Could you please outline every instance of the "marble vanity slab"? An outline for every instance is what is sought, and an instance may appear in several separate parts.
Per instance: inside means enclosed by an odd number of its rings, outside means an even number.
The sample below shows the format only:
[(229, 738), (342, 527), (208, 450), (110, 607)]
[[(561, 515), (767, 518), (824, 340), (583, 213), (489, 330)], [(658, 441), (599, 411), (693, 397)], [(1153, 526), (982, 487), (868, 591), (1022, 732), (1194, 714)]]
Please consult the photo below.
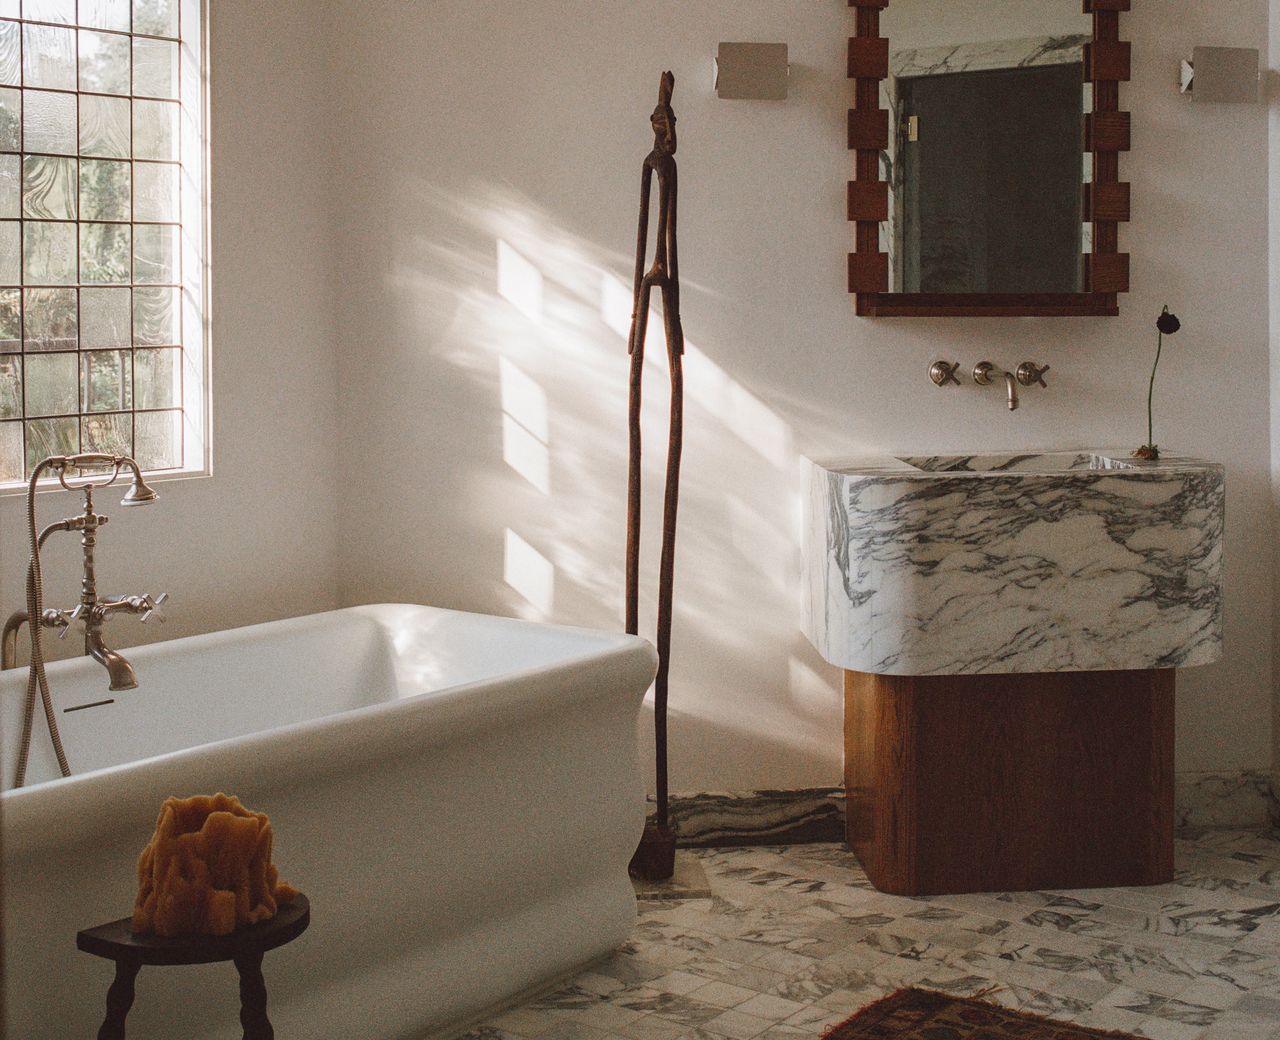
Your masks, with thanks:
[(1181, 668), (1211, 663), (1221, 655), (1224, 467), (1195, 459), (1171, 457), (1152, 463), (1133, 460), (1124, 452), (1083, 450), (1045, 453), (890, 457), (810, 460), (805, 539), (805, 632), (827, 661), (844, 669), (887, 675), (931, 675)]

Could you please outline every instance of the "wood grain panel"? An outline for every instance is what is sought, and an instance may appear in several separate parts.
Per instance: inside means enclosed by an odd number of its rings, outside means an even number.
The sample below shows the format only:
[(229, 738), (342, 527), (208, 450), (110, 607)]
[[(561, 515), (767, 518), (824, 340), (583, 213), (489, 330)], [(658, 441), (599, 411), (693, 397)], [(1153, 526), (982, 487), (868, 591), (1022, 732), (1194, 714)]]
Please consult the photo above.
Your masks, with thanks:
[(849, 280), (850, 292), (859, 293), (882, 293), (887, 292), (889, 285), (888, 255), (880, 252), (857, 252), (849, 255)]
[(849, 41), (848, 68), (848, 78), (884, 79), (888, 76), (889, 50), (889, 40), (883, 37), (852, 37)]
[(850, 109), (848, 118), (849, 140), (849, 149), (870, 150), (878, 153), (888, 148), (889, 136), (889, 114), (887, 110), (875, 107), (865, 109), (859, 108)]
[(1095, 254), (1090, 257), (1088, 270), (1089, 274), (1089, 284), (1091, 291), (1099, 293), (1128, 293), (1130, 283), (1130, 258), (1128, 254)]
[(903, 895), (1147, 885), (1169, 882), (1173, 875), (1173, 671), (1147, 671), (941, 677), (893, 677), (845, 673), (845, 771), (848, 838), (874, 885), (883, 891)]
[(1051, 317), (1114, 316), (1118, 314), (1118, 305), (1113, 293), (1072, 293), (991, 294), (983, 293), (959, 294), (899, 293), (862, 294), (857, 301), (858, 315), (868, 317), (1021, 317), (1030, 316)]
[(1123, 41), (1108, 41), (1097, 40), (1086, 45), (1085, 53), (1086, 76), (1095, 83), (1106, 81), (1129, 81), (1131, 77), (1131, 44)]
[(889, 194), (887, 182), (877, 181), (851, 181), (848, 187), (848, 219), (852, 221), (873, 221), (878, 222), (887, 220), (889, 215)]
[(1130, 220), (1131, 213), (1130, 209), (1131, 189), (1128, 183), (1119, 182), (1091, 185), (1085, 196), (1085, 221), (1109, 221), (1126, 222)]
[(1091, 113), (1086, 116), (1086, 149), (1092, 152), (1128, 152), (1131, 148), (1131, 116), (1129, 112), (1116, 111)]

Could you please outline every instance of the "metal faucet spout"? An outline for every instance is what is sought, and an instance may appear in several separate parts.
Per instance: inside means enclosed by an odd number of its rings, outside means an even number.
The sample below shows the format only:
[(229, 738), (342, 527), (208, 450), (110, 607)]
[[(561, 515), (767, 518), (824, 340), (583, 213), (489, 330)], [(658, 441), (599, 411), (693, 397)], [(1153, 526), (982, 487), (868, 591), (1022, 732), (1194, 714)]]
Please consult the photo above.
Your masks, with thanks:
[(1012, 372), (1005, 371), (1003, 374), (1007, 386), (1008, 400), (1008, 407), (1010, 411), (1016, 411), (1019, 406), (1019, 401), (1017, 388), (1018, 384), (1015, 376)]
[(99, 633), (91, 630), (86, 636), (86, 652), (106, 668), (109, 676), (109, 691), (114, 692), (128, 691), (137, 687), (138, 683), (134, 670), (127, 660), (104, 644)]

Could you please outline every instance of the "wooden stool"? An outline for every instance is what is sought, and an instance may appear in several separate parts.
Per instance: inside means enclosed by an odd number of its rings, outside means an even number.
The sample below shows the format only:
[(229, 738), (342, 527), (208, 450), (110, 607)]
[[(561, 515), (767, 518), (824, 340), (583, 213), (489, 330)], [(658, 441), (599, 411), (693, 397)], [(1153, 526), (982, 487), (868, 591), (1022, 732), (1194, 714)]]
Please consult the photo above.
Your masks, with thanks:
[(124, 1040), (126, 1017), (134, 1001), (134, 983), (142, 965), (194, 965), (232, 960), (239, 972), (240, 1014), (244, 1040), (273, 1040), (274, 1033), (266, 1013), (267, 993), (260, 966), (265, 952), (291, 942), (310, 925), (309, 902), (301, 893), (289, 904), (280, 908), (272, 920), (241, 928), (227, 936), (199, 936), (164, 938), (152, 935), (134, 935), (129, 917), (77, 933), (77, 949), (116, 962), (116, 973), (107, 995), (107, 1015), (98, 1033), (98, 1040)]

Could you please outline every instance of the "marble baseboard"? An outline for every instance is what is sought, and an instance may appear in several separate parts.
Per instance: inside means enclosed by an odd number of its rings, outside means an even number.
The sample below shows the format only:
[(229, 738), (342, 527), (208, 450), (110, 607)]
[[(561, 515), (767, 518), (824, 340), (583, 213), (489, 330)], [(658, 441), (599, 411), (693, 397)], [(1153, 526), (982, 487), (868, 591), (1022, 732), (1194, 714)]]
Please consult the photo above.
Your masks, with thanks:
[(1179, 773), (1175, 779), (1175, 817), (1178, 828), (1209, 829), (1280, 827), (1280, 777), (1264, 769), (1242, 771)]
[(758, 791), (742, 793), (706, 793), (672, 797), (670, 807), (671, 825), (683, 847), (758, 846), (842, 841), (844, 836), (844, 788), (819, 788), (787, 791)]
[[(709, 793), (672, 796), (670, 811), (671, 823), (682, 848), (785, 845), (818, 842), (840, 842), (844, 840), (844, 789), (833, 787), (785, 791), (774, 790), (739, 793)], [(1260, 829), (1280, 827), (1280, 783), (1270, 771), (1179, 773), (1175, 782), (1175, 818), (1178, 829)]]

